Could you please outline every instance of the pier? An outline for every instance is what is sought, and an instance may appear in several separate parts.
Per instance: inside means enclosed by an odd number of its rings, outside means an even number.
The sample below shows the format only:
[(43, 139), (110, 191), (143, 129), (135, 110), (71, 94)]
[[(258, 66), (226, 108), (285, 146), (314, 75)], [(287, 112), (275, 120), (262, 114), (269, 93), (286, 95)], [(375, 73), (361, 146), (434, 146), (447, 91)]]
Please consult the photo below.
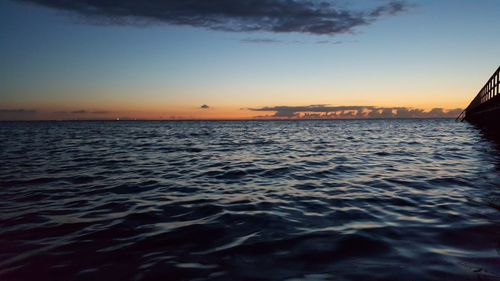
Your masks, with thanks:
[(489, 127), (500, 128), (500, 65), (464, 111), (458, 116), (457, 120), (464, 121), (464, 120), (480, 126)]

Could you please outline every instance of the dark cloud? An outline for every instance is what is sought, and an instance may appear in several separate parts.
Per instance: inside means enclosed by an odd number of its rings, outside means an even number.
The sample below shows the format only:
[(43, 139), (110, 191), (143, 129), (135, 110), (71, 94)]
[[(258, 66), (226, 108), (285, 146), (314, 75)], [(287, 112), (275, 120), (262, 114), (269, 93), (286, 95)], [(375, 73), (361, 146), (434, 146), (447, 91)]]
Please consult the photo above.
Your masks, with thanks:
[(397, 110), (397, 114), (399, 118), (420, 118), (425, 117), (425, 112), (423, 109), (413, 108), (398, 108)]
[(418, 108), (396, 107), (357, 106), (339, 106), (317, 105), (312, 105), (308, 106), (282, 106), (255, 108), (249, 108), (250, 111), (265, 112), (274, 112), (273, 115), (260, 116), (262, 117), (277, 118), (320, 118), (324, 119), (333, 118), (456, 118), (462, 111), (462, 109), (456, 109), (446, 110), (442, 108), (435, 108), (428, 111)]
[(373, 107), (357, 106), (333, 106), (323, 105), (319, 105), (299, 106), (279, 106), (271, 107), (253, 108), (249, 108), (249, 110), (254, 111), (275, 112), (274, 117), (297, 117), (297, 114), (302, 112), (313, 113), (323, 113), (327, 114), (331, 112), (338, 114), (347, 114), (348, 111), (358, 111), (366, 109), (370, 109)]
[(381, 17), (394, 15), (407, 10), (410, 6), (405, 2), (396, 0), (388, 1), (371, 9), (357, 10), (341, 7), (331, 0), (316, 1), (306, 0), (166, 0), (102, 0), (13, 0), (18, 2), (32, 3), (56, 9), (73, 12), (93, 23), (102, 24), (123, 24), (142, 25), (156, 22), (174, 25), (200, 27), (215, 30), (243, 32), (260, 31), (282, 33), (295, 32), (322, 35), (333, 35), (352, 32), (354, 28), (372, 23)]
[(379, 6), (371, 11), (370, 16), (375, 17), (379, 17), (387, 14), (388, 15), (395, 15), (408, 9), (410, 5), (400, 1), (393, 1), (385, 5)]
[(452, 109), (448, 110), (445, 114), (449, 115), (449, 117), (454, 118), (458, 116), (462, 113), (464, 109), (460, 108), (455, 108), (457, 109)]
[(205, 104), (204, 104), (199, 108), (204, 109), (208, 109), (211, 107), (209, 106)]

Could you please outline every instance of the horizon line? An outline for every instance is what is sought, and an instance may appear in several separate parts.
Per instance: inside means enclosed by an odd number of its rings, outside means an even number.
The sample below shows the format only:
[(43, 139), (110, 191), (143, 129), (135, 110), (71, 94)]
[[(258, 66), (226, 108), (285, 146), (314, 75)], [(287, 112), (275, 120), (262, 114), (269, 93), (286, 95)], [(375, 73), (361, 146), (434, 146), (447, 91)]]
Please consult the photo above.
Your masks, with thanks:
[(453, 120), (457, 117), (393, 117), (391, 118), (240, 118), (230, 118), (226, 119), (222, 118), (199, 119), (195, 118), (179, 119), (133, 119), (135, 118), (127, 119), (33, 119), (17, 120), (13, 119), (9, 120), (0, 120), (0, 122), (147, 122), (156, 121), (154, 122), (163, 121), (169, 122), (192, 121), (196, 122), (203, 121), (349, 121), (372, 120), (441, 120), (448, 119)]

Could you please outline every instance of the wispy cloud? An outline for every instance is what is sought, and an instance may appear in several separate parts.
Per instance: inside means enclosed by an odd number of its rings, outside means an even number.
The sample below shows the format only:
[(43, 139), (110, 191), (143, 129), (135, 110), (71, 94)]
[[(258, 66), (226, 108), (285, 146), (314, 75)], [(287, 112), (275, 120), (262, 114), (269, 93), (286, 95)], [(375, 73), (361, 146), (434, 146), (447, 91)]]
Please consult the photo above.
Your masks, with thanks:
[(90, 113), (95, 114), (99, 114), (97, 115), (104, 114), (109, 114), (113, 113), (111, 111), (107, 111), (97, 110), (98, 111), (93, 111)]
[(80, 115), (93, 114), (100, 115), (109, 114), (113, 112), (100, 110), (92, 111), (81, 109), (82, 110), (64, 111), (57, 111), (53, 112), (56, 114), (63, 115)]
[(306, 119), (316, 118), (326, 119), (349, 118), (455, 118), (461, 113), (462, 109), (451, 109), (435, 108), (428, 111), (419, 108), (399, 107), (387, 107), (365, 106), (332, 106), (321, 104), (320, 105), (298, 106), (281, 106), (254, 108), (248, 108), (247, 110), (259, 112), (267, 112), (271, 115), (257, 116), (261, 118), (277, 118)]
[(241, 43), (260, 44), (271, 44), (280, 43), (284, 43), (284, 41), (280, 40), (265, 38), (247, 38), (240, 40)]
[(0, 109), (0, 113), (5, 114), (34, 114), (38, 111), (35, 110), (19, 109), (18, 109)]
[(37, 113), (37, 111), (36, 110), (28, 109), (1, 109), (0, 107), (0, 120), (21, 120), (33, 118)]
[(382, 17), (395, 15), (404, 12), (411, 6), (405, 2), (396, 0), (388, 1), (381, 5), (363, 10), (357, 10), (339, 6), (336, 1), (284, 0), (169, 0), (164, 1), (152, 0), (109, 0), (105, 1), (83, 0), (14, 0), (19, 2), (32, 3), (60, 10), (74, 12), (90, 22), (104, 25), (111, 24), (143, 25), (157, 22), (173, 25), (200, 27), (213, 30), (244, 32), (261, 31), (279, 33), (306, 33), (320, 35), (333, 35), (352, 32), (354, 28), (372, 23)]
[(336, 41), (324, 40), (323, 40), (316, 41), (316, 44), (328, 44), (335, 45), (342, 44), (342, 42), (340, 41)]

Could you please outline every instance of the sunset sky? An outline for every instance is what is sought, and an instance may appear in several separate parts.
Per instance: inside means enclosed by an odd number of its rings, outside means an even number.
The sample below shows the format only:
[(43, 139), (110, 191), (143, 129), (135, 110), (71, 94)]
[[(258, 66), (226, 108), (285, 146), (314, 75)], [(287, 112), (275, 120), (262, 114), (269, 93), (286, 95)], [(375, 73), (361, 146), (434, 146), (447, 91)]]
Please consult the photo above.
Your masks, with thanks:
[(294, 117), (301, 113), (315, 114), (334, 113), (332, 117), (351, 117), (362, 111), (368, 118), (371, 111), (405, 117), (402, 112), (417, 112), (418, 117), (435, 108), (433, 117), (438, 117), (451, 109), (465, 108), (499, 64), (500, 50), (499, 19), (500, 0), (344, 1), (292, 1), (287, 4), (279, 0), (150, 1), (30, 0), (16, 1), (0, 1), (0, 120), (31, 119), (105, 119), (126, 118), (149, 119), (223, 119), (263, 117)]

